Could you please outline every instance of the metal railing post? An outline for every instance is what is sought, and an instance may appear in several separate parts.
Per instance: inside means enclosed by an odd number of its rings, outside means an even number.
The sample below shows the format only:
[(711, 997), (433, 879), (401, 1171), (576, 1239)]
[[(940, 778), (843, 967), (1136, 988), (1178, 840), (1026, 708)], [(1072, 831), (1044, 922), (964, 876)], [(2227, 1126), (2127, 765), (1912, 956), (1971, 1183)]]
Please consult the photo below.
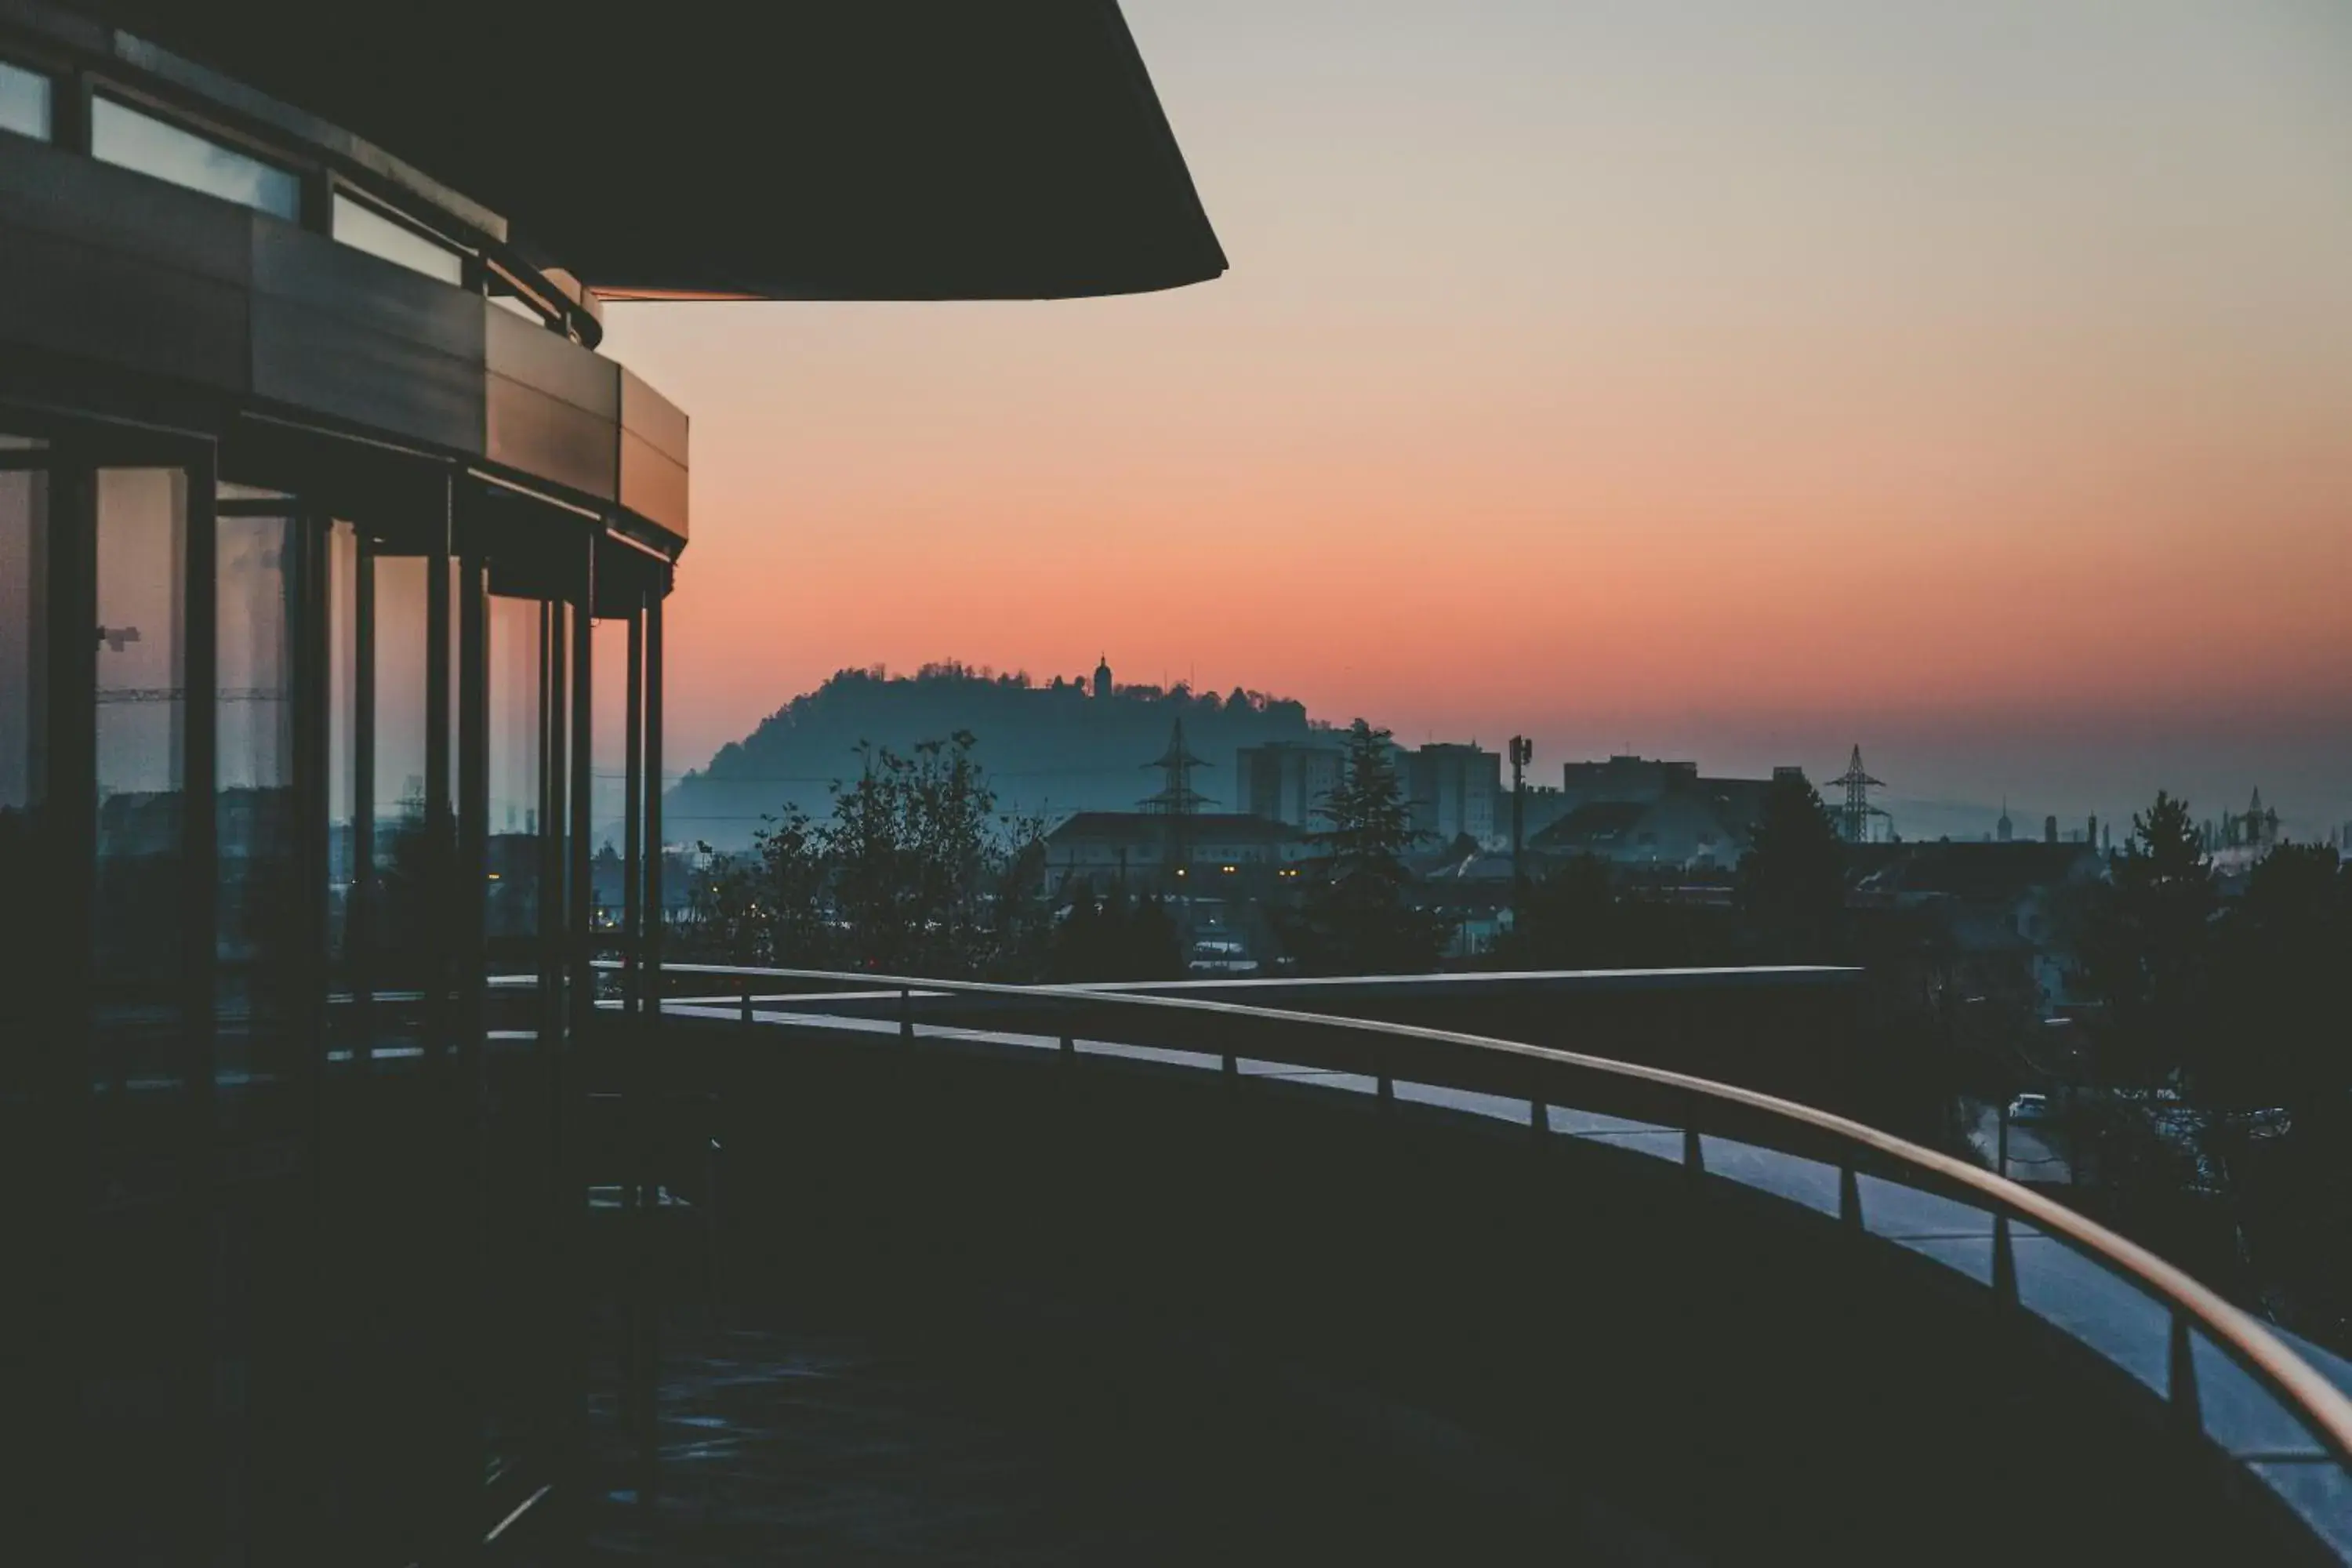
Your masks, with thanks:
[(743, 978), (742, 993), (740, 1002), (740, 1021), (747, 1026), (754, 1022), (753, 1005), (753, 978), (748, 975)]
[(911, 987), (900, 987), (900, 999), (899, 1035), (902, 1039), (912, 1040), (915, 1031), (911, 1010)]
[(2189, 1324), (2187, 1316), (2176, 1307), (2170, 1316), (2168, 1370), (2168, 1398), (2170, 1416), (2183, 1436), (2194, 1439), (2203, 1435), (2200, 1397), (2196, 1371)]
[(1997, 1306), (2012, 1310), (2020, 1303), (2010, 1216), (2004, 1212), (1997, 1211), (1994, 1215), (1992, 1273), (1992, 1287)]

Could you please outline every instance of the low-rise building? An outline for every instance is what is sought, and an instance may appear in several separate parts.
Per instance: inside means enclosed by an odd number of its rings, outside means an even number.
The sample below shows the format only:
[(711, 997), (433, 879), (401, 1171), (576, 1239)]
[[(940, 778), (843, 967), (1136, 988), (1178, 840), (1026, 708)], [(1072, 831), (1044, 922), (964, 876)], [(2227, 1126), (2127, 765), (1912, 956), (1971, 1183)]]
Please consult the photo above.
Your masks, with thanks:
[(1050, 893), (1072, 880), (1103, 890), (1120, 884), (1133, 891), (1213, 890), (1260, 886), (1290, 878), (1311, 852), (1307, 835), (1296, 826), (1246, 813), (1195, 813), (1179, 816), (1150, 812), (1080, 812), (1062, 821), (1045, 838), (1045, 889)]
[(1745, 851), (1750, 823), (1728, 815), (1719, 803), (1691, 789), (1671, 791), (1650, 801), (1593, 802), (1575, 807), (1528, 842), (1536, 852), (1554, 856), (1592, 856), (1621, 868), (1728, 872)]
[(1745, 852), (1774, 780), (1804, 777), (1801, 767), (1776, 767), (1771, 779), (1702, 775), (1696, 763), (1620, 754), (1601, 762), (1566, 763), (1560, 791), (1546, 793), (1545, 808), (1553, 819), (1539, 831), (1530, 825), (1528, 843), (1538, 852), (1556, 855), (1591, 855), (1623, 868), (1676, 869), (1709, 876), (1731, 871)]

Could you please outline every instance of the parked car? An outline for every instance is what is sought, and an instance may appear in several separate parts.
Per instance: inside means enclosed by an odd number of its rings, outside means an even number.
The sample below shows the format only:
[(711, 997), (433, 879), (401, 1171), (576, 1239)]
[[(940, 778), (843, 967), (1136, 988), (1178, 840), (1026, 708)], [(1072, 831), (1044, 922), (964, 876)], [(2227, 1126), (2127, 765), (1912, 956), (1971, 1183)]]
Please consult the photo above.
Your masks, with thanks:
[(2047, 1095), (2035, 1092), (2027, 1092), (2017, 1095), (2009, 1105), (2008, 1117), (2011, 1122), (2039, 1121), (2044, 1120), (2051, 1114), (2052, 1108)]

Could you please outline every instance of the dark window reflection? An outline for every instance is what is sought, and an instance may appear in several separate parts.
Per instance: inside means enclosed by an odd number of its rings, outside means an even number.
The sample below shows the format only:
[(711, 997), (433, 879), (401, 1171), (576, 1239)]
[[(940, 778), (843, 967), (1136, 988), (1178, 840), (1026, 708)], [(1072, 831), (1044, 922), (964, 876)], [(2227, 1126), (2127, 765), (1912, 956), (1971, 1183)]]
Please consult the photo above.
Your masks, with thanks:
[(373, 562), (374, 617), (374, 736), (371, 968), (378, 998), (385, 1005), (378, 1015), (379, 1041), (421, 1041), (421, 1005), (436, 935), (446, 918), (432, 903), (436, 847), (427, 840), (427, 563), (423, 557), (378, 555)]
[[(50, 837), (45, 830), (49, 618), (47, 611), (49, 479), (37, 468), (0, 468), (0, 889), (26, 889), (56, 886)], [(0, 1089), (16, 1084), (33, 1065), (22, 1058), (31, 1023), (47, 997), (35, 941), (41, 932), (34, 921), (21, 941), (0, 943), (0, 1037), (7, 1040)], [(33, 449), (0, 437), (0, 458), (33, 461)]]
[(488, 932), (492, 941), (528, 937), (538, 931), (541, 841), (541, 696), (544, 610), (537, 601), (494, 595), (488, 599), (488, 792), (486, 902)]
[(302, 870), (295, 752), (294, 616), (290, 595), (297, 524), (289, 518), (224, 515), (217, 520), (218, 644), (218, 896), (217, 1059), (226, 1087), (256, 1087), (288, 1077), (287, 1049), (303, 1016), (304, 936), (310, 916)]
[(97, 475), (96, 782), (97, 831), (93, 947), (98, 1031), (103, 1063), (135, 1087), (181, 1079), (179, 1051), (183, 977), (184, 655), (183, 625), (185, 536), (185, 475), (177, 469), (107, 469)]
[(351, 523), (336, 521), (329, 529), (326, 541), (327, 747), (325, 788), (328, 831), (327, 950), (331, 962), (345, 959), (356, 865), (356, 775), (359, 540)]

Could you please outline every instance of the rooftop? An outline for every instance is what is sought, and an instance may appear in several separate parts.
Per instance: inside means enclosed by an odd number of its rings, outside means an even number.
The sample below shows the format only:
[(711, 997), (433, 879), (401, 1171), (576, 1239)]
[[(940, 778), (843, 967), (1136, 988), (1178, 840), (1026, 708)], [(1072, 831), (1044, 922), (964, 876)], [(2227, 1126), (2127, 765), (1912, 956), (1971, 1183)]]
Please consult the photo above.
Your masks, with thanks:
[[(1153, 812), (1076, 812), (1046, 835), (1051, 842), (1086, 840), (1128, 842), (1165, 838), (1176, 818), (1168, 814)], [(1185, 834), (1195, 841), (1241, 842), (1272, 844), (1298, 842), (1306, 836), (1300, 828), (1271, 819), (1241, 813), (1192, 813), (1181, 817)]]
[(606, 296), (813, 299), (1030, 298), (1111, 294), (1175, 287), (1219, 276), (1226, 263), (1115, 0), (980, 5), (928, 0), (776, 0), (751, 7), (717, 0), (671, 0), (619, 35), (548, 0), (411, 0), (363, 26), (321, 26), (319, 8), (289, 0), (77, 0), (73, 7), (129, 30), (102, 41), (116, 56), (155, 65), (153, 44), (185, 58), (172, 68), (184, 82), (217, 85), (255, 115), (273, 113), (249, 88), (334, 124), (319, 128), (332, 142), (364, 139), (362, 162), (405, 163), (513, 223), (516, 238)]

